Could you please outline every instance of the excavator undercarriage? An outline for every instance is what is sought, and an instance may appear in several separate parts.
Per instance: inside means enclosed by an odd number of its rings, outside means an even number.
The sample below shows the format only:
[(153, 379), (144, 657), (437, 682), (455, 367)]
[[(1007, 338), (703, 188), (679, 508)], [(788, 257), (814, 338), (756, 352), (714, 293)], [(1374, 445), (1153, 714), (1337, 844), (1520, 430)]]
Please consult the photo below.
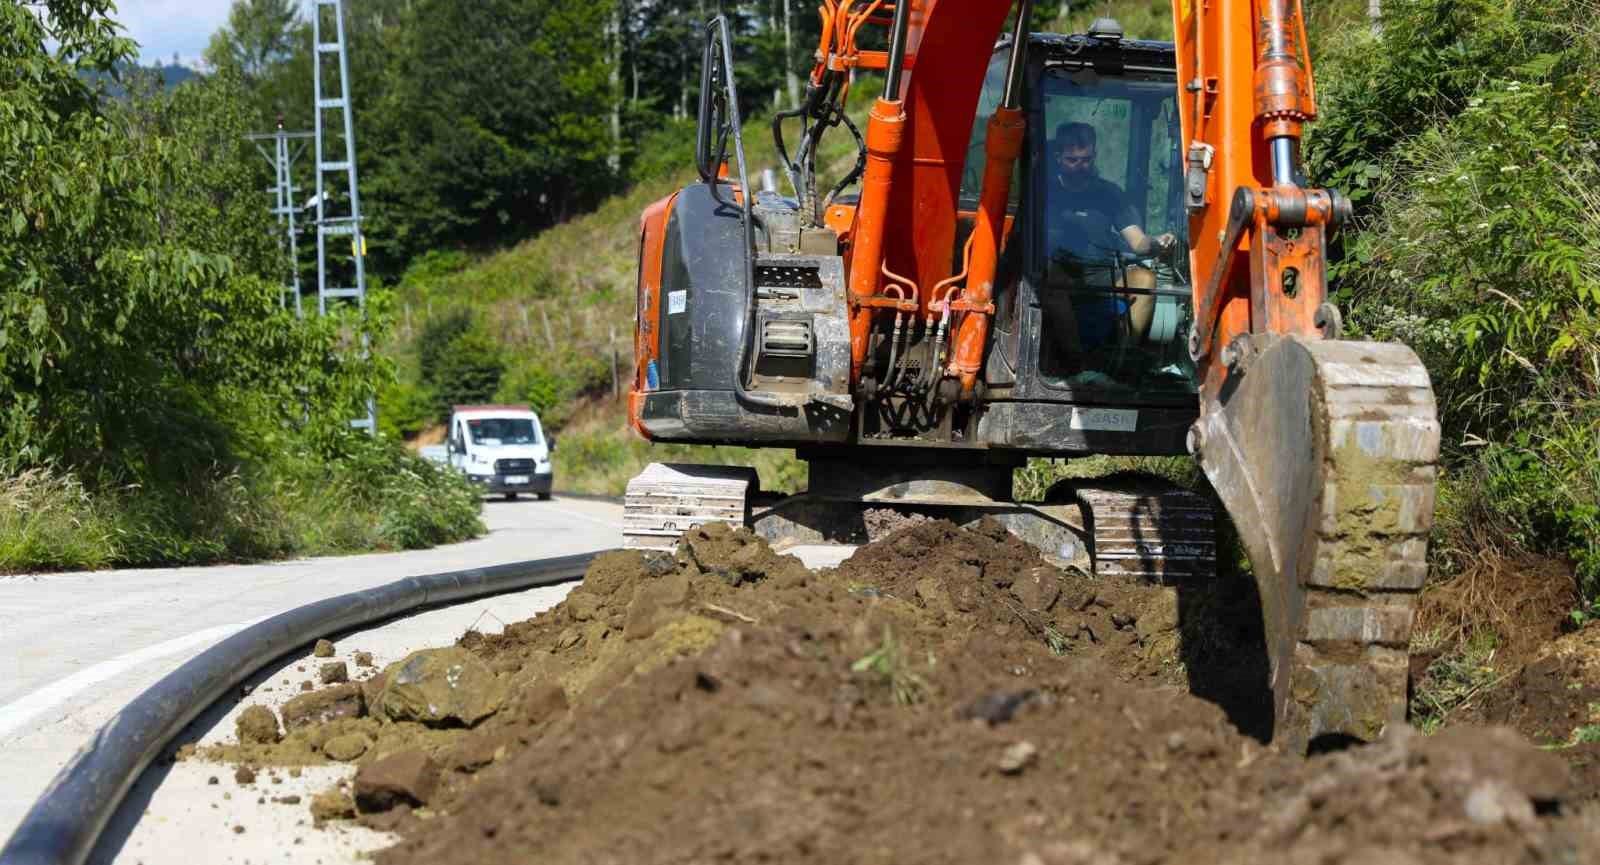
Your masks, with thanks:
[[(1113, 21), (1076, 37), (1026, 33), (1030, 0), (1018, 0), (1011, 37), (993, 40), (1006, 21), (1006, 5), (968, 0), (825, 1), (823, 39), (804, 105), (773, 123), (792, 196), (751, 186), (742, 144), (730, 38), (720, 18), (708, 27), (697, 152), (701, 181), (650, 207), (642, 219), (636, 367), (629, 408), (633, 427), (651, 441), (795, 448), (810, 470), (805, 494), (767, 495), (749, 468), (653, 464), (627, 487), (626, 546), (669, 549), (683, 531), (713, 519), (747, 525), (773, 542), (855, 544), (875, 539), (907, 514), (1000, 522), (1055, 563), (1095, 574), (1181, 586), (1216, 578), (1218, 503), (1246, 549), (1261, 600), (1277, 741), (1298, 750), (1375, 736), (1404, 715), (1413, 601), (1425, 578), (1439, 436), (1432, 390), (1421, 362), (1405, 345), (1341, 341), (1339, 312), (1326, 301), (1326, 238), (1351, 212), (1342, 196), (1307, 186), (1299, 162), (1299, 127), (1315, 115), (1297, 0), (1174, 5), (1175, 44), (1126, 39)], [(1193, 455), (1211, 484), (1204, 495), (1140, 476), (1062, 482), (1035, 503), (1013, 499), (1012, 474), (1030, 458), (1094, 455)], [(826, 197), (816, 189), (815, 145), (822, 132), (845, 124), (857, 134), (860, 162)], [(862, 136), (841, 108), (855, 69), (882, 69), (884, 87)], [(859, 30), (886, 26), (886, 52), (857, 49)], [(801, 126), (800, 147), (785, 147), (784, 121)]]

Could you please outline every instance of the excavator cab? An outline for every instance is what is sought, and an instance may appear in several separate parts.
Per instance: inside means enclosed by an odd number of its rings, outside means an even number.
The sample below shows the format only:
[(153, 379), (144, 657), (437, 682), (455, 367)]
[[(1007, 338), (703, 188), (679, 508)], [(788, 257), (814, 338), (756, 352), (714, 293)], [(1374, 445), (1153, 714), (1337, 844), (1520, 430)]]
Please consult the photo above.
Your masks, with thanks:
[[(1119, 34), (1098, 32), (1072, 36), (1037, 34), (1030, 37), (1024, 101), (1028, 121), (1027, 142), (1011, 187), (1009, 231), (997, 275), (995, 340), (989, 378), (992, 384), (1014, 369), (1016, 395), (1024, 399), (1095, 406), (1102, 419), (1132, 418), (1141, 407), (1193, 411), (1199, 378), (1183, 342), (1194, 317), (1187, 257), (1187, 225), (1181, 195), (1183, 165), (1172, 45), (1119, 38)], [(981, 188), (988, 118), (1000, 104), (1010, 52), (1009, 40), (998, 44), (984, 84), (961, 187), (961, 211), (976, 211)], [(1182, 452), (1176, 437), (1167, 434), (1136, 449), (1143, 453)]]

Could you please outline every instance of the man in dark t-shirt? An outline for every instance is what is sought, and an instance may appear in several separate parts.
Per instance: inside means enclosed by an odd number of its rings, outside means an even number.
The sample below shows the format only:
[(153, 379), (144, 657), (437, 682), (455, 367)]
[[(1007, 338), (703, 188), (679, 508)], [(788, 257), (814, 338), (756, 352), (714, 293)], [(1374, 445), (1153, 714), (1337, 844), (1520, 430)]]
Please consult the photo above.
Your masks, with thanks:
[(1063, 287), (1049, 284), (1070, 281), (1086, 286), (1154, 289), (1155, 274), (1144, 267), (1128, 266), (1126, 260), (1169, 250), (1177, 240), (1171, 232), (1150, 238), (1138, 224), (1138, 215), (1118, 186), (1095, 173), (1096, 133), (1093, 126), (1078, 121), (1061, 123), (1049, 145), (1057, 172), (1047, 181), (1046, 218), (1051, 273), (1043, 301), (1056, 337), (1075, 351), (1097, 346), (1113, 339), (1121, 316), (1127, 315), (1134, 334), (1140, 338), (1147, 332), (1154, 309), (1154, 295), (1143, 292), (1126, 300), (1109, 294), (1088, 303), (1081, 296), (1075, 310)]

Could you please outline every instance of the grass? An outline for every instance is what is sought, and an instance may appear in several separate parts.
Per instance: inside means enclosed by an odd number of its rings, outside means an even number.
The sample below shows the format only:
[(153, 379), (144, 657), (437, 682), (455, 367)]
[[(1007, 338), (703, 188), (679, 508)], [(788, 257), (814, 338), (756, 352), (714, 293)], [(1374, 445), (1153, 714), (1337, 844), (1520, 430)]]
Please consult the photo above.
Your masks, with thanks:
[(55, 570), (100, 568), (108, 565), (116, 530), (75, 478), (43, 469), (33, 469), (0, 481), (0, 574), (23, 570), (51, 569)]
[(391, 446), (363, 439), (342, 456), (326, 458), (286, 450), (264, 465), (198, 475), (170, 488), (112, 487), (90, 490), (68, 473), (36, 468), (0, 480), (0, 573), (81, 570), (120, 566), (186, 565), (419, 548), (468, 539), (484, 533), (479, 493), (462, 478)]
[[(873, 651), (857, 660), (851, 666), (851, 672), (866, 675), (889, 694), (895, 703), (904, 706), (914, 705), (926, 698), (929, 688), (927, 681), (913, 669), (902, 647), (895, 638), (891, 629), (885, 625), (883, 639)], [(930, 670), (935, 666), (935, 660), (931, 652), (928, 656), (928, 666)]]
[(1439, 631), (1430, 629), (1415, 636), (1412, 648), (1414, 652), (1436, 650), (1448, 646), (1429, 666), (1414, 687), (1410, 711), (1412, 724), (1426, 735), (1439, 730), (1451, 714), (1504, 679), (1506, 675), (1498, 670), (1495, 660), (1500, 647), (1500, 640), (1492, 630), (1478, 631), (1465, 640), (1451, 641)]

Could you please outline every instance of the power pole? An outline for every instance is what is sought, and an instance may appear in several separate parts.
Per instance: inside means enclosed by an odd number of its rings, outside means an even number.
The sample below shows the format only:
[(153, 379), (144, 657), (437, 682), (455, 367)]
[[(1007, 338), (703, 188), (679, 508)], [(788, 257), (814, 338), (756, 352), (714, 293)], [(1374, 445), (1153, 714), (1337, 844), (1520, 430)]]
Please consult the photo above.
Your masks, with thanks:
[[(286, 232), (286, 247), (290, 269), (290, 276), (280, 295), (280, 308), (287, 308), (287, 298), (292, 295), (296, 317), (303, 317), (298, 260), (296, 215), (298, 210), (291, 170), (294, 163), (304, 152), (306, 145), (299, 142), (291, 148), (290, 141), (301, 142), (314, 136), (311, 132), (286, 132), (280, 115), (275, 133), (250, 134), (245, 137), (255, 143), (257, 149), (274, 169), (275, 185), (267, 191), (274, 194), (274, 206), (270, 209)], [(273, 153), (269, 154), (265, 144), (268, 140), (274, 143)]]
[[(362, 232), (353, 122), (350, 94), (351, 89), (343, 13), (343, 0), (316, 0), (313, 12), (313, 47), (316, 178), (316, 211), (319, 313), (326, 314), (329, 301), (349, 300), (355, 302), (364, 320), (366, 315), (365, 242)], [(342, 237), (350, 238), (352, 268), (341, 267), (338, 274), (333, 274), (329, 259), (329, 239)], [(342, 122), (343, 154), (329, 154), (327, 128), (323, 112), (338, 111)], [(351, 426), (366, 429), (369, 435), (376, 435), (376, 399), (368, 395), (366, 416), (351, 420)], [(329, 199), (328, 173), (342, 176), (345, 199), (337, 205)], [(337, 60), (337, 86), (330, 89), (324, 71), (324, 57), (332, 54)], [(323, 41), (324, 9), (331, 9), (333, 41)], [(371, 348), (365, 331), (361, 335), (361, 356), (366, 357)], [(334, 282), (333, 276), (353, 277), (352, 284), (339, 285)]]

